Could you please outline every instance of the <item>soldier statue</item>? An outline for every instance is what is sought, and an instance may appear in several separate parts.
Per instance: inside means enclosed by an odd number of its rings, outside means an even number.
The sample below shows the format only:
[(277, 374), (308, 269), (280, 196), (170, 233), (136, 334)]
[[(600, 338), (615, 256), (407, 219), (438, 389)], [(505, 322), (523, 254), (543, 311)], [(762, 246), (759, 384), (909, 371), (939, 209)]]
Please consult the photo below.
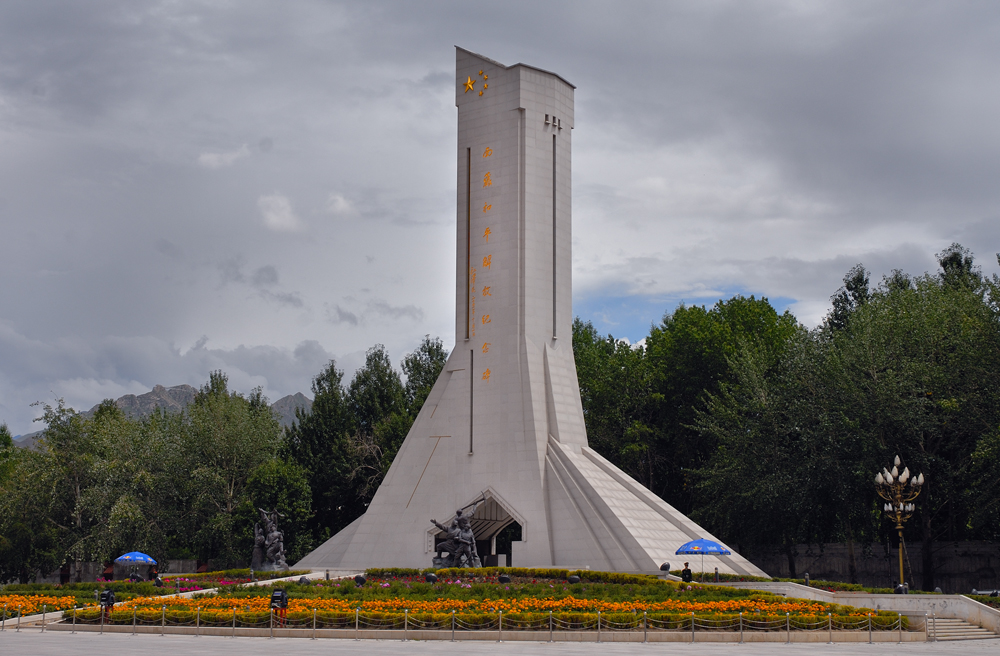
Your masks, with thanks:
[[(446, 526), (431, 518), (431, 522), (446, 535), (445, 539), (436, 545), (437, 556), (432, 559), (432, 565), (439, 568), (456, 567), (481, 567), (481, 562), (476, 549), (475, 537), (471, 528), (471, 517), (475, 512), (479, 502), (471, 504), (471, 510), (465, 512), (469, 507), (457, 510), (450, 526)], [(448, 557), (442, 557), (442, 552), (448, 552)]]
[(289, 570), (285, 557), (283, 541), (283, 533), (277, 528), (277, 519), (280, 515), (277, 511), (269, 512), (259, 508), (263, 525), (263, 529), (259, 523), (254, 526), (255, 542), (251, 565), (254, 570), (268, 571), (281, 570), (285, 571)]

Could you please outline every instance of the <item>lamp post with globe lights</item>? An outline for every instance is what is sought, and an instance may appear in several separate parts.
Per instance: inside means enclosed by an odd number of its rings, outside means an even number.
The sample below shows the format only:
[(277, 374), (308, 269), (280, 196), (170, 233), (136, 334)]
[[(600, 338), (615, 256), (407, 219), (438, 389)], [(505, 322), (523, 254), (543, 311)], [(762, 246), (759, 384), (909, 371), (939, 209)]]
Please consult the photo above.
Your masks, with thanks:
[(901, 461), (897, 454), (891, 471), (884, 467), (882, 472), (877, 473), (875, 479), (877, 493), (886, 501), (883, 507), (883, 511), (890, 520), (894, 521), (899, 535), (899, 585), (904, 586), (903, 549), (903, 532), (904, 524), (913, 514), (915, 506), (912, 502), (919, 494), (924, 481), (922, 473), (912, 477), (907, 467), (901, 472), (897, 471)]

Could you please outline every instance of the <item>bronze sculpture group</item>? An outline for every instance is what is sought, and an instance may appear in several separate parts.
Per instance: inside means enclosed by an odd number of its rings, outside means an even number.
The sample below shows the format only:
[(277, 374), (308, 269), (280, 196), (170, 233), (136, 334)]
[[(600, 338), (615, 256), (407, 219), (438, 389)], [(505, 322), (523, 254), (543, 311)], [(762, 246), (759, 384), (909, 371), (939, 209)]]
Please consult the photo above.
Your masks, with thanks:
[(289, 570), (285, 557), (283, 534), (277, 527), (277, 519), (280, 515), (277, 511), (269, 512), (259, 508), (263, 525), (263, 529), (260, 523), (255, 524), (254, 531), (254, 545), (251, 563), (251, 570), (258, 571)]
[[(446, 526), (431, 518), (433, 524), (446, 534), (445, 539), (437, 544), (435, 549), (438, 554), (433, 558), (432, 565), (437, 568), (460, 567), (473, 567), (477, 568), (482, 566), (476, 547), (475, 537), (471, 528), (471, 518), (478, 505), (478, 500), (467, 513), (463, 512), (470, 507), (456, 510), (455, 517), (450, 526)], [(442, 557), (442, 552), (448, 552), (448, 557)]]

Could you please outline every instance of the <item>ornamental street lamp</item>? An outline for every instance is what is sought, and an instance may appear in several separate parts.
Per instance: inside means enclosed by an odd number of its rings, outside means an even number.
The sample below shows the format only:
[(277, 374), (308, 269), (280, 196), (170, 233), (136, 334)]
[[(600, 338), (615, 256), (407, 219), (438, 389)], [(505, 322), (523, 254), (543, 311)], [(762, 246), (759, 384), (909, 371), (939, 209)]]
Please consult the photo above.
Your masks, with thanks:
[(912, 502), (919, 494), (924, 481), (922, 473), (912, 478), (907, 467), (901, 473), (897, 471), (901, 463), (897, 454), (891, 471), (884, 468), (882, 472), (876, 474), (875, 480), (877, 493), (887, 502), (883, 507), (883, 511), (890, 520), (894, 521), (899, 535), (899, 566), (900, 586), (904, 586), (903, 553), (903, 532), (904, 524), (912, 515), (916, 507)]

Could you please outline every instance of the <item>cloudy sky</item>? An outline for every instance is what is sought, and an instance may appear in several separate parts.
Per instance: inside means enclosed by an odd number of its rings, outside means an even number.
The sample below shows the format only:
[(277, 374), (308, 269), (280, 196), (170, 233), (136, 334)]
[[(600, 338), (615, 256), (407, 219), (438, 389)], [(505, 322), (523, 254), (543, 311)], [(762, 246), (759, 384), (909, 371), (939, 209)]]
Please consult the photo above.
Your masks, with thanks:
[(212, 369), (225, 369), (233, 387), (246, 392), (259, 384), (271, 399), (303, 390), (331, 357), (351, 373), (372, 344), (384, 343), (397, 363), (427, 333), (453, 344), (455, 180), (454, 44), (509, 64), (523, 62), (557, 72), (577, 86), (574, 140), (574, 312), (606, 332), (636, 342), (677, 303), (709, 304), (737, 293), (763, 295), (810, 326), (821, 320), (846, 270), (861, 261), (878, 277), (896, 267), (915, 274), (935, 268), (934, 254), (956, 240), (973, 250), (986, 273), (996, 272), (1000, 239), (1000, 5), (988, 2), (420, 2), (9, 2), (0, 3), (0, 415), (15, 435), (37, 429), (35, 402), (62, 398), (77, 408), (160, 384), (202, 384)]

